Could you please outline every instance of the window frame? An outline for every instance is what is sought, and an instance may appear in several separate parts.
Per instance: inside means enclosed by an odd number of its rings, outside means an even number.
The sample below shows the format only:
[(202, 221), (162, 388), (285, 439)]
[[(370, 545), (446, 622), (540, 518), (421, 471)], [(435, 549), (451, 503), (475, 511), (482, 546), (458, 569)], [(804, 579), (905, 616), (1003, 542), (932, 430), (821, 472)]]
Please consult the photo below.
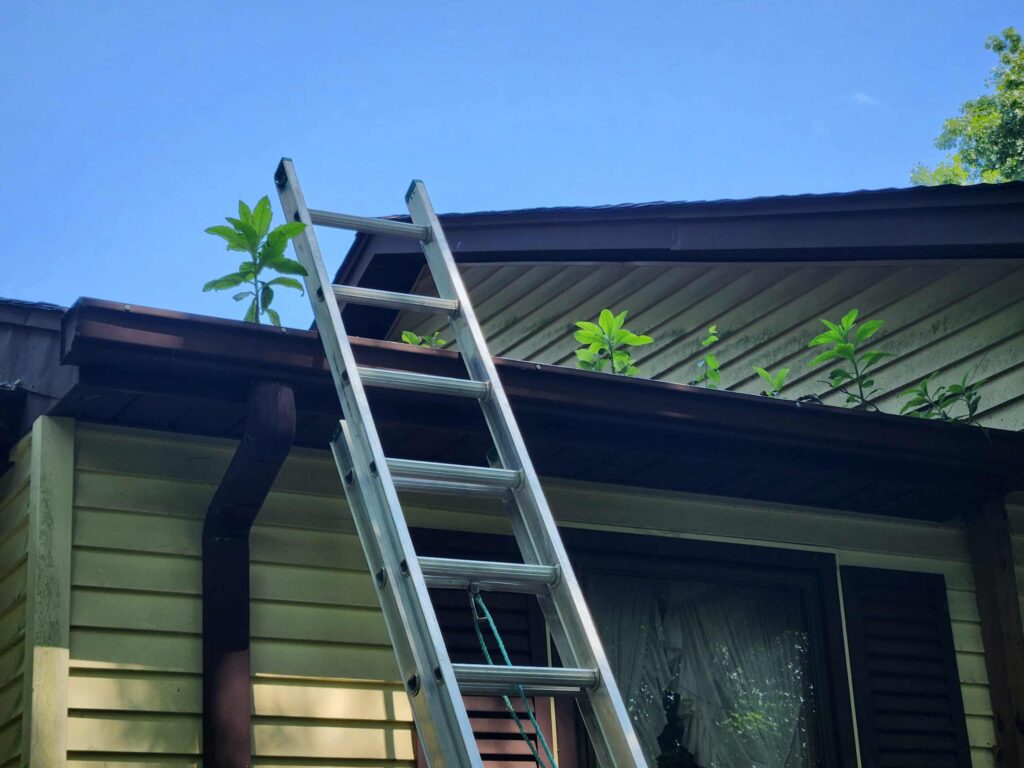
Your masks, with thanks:
[[(811, 648), (811, 669), (815, 690), (819, 692), (820, 749), (825, 765), (831, 768), (857, 768), (855, 740), (836, 558), (833, 554), (796, 549), (603, 531), (568, 529), (561, 532), (574, 567), (583, 582), (586, 573), (594, 573), (651, 578), (706, 579), (710, 576), (730, 583), (773, 584), (798, 589), (802, 595)], [(595, 764), (578, 717), (568, 723), (563, 715), (556, 724), (560, 746), (564, 740), (575, 740), (581, 768), (592, 768)], [(559, 708), (559, 714), (567, 712), (567, 708)]]

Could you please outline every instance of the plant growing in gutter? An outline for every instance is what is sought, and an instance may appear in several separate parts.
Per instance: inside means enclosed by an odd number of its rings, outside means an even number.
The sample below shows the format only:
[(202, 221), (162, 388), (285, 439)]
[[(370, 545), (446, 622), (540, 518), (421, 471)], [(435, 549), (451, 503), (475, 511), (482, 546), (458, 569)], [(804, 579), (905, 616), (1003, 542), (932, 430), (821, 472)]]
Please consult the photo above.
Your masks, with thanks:
[(631, 348), (652, 343), (653, 339), (649, 336), (636, 334), (622, 327), (628, 312), (624, 311), (615, 316), (609, 309), (602, 309), (597, 323), (582, 321), (577, 322), (574, 338), (585, 346), (575, 352), (577, 359), (577, 366), (583, 370), (603, 371), (610, 366), (610, 373), (628, 376), (636, 376), (637, 367), (632, 358)]
[(421, 336), (411, 331), (402, 331), (401, 337), (404, 342), (413, 346), (435, 349), (440, 349), (444, 347), (447, 341), (440, 337), (440, 331), (435, 331), (429, 336)]
[[(976, 415), (980, 404), (982, 381), (971, 382), (969, 374), (965, 375), (958, 384), (940, 386), (933, 391), (928, 388), (936, 374), (933, 373), (914, 386), (900, 393), (899, 398), (911, 397), (900, 409), (900, 414), (923, 419), (939, 419), (950, 423), (977, 424)], [(963, 405), (963, 413), (954, 416), (952, 412), (959, 405)]]
[(759, 375), (766, 385), (761, 394), (770, 397), (779, 397), (781, 393), (790, 370), (789, 368), (781, 368), (777, 373), (773, 374), (763, 368), (754, 366), (753, 370)]
[(838, 366), (829, 371), (828, 385), (846, 394), (846, 403), (862, 409), (871, 407), (870, 399), (877, 391), (870, 370), (881, 360), (893, 354), (875, 349), (866, 351), (861, 348), (882, 328), (883, 320), (867, 320), (857, 324), (858, 312), (855, 308), (841, 318), (838, 324), (822, 319), (828, 330), (811, 340), (807, 347), (826, 346), (825, 350), (819, 353), (808, 365), (815, 366), (828, 362), (839, 362)]
[[(292, 275), (304, 276), (307, 272), (300, 263), (285, 256), (285, 249), (289, 240), (304, 231), (306, 224), (299, 222), (289, 222), (270, 230), (272, 211), (269, 197), (263, 196), (252, 210), (241, 199), (238, 204), (239, 218), (225, 217), (230, 226), (221, 225), (209, 227), (205, 231), (226, 240), (228, 251), (247, 253), (250, 259), (241, 262), (237, 271), (207, 282), (202, 291), (221, 291), (244, 285), (247, 289), (232, 295), (236, 303), (249, 299), (249, 304), (243, 320), (259, 324), (262, 315), (267, 315), (275, 326), (281, 326), (279, 313), (270, 307), (273, 300), (275, 287), (296, 289), (303, 293), (303, 284)], [(268, 280), (260, 279), (265, 272), (275, 272), (281, 275)]]
[[(706, 388), (717, 388), (721, 380), (719, 363), (714, 353), (706, 352), (697, 365), (700, 372), (691, 384), (698, 385), (703, 383)], [(702, 348), (706, 349), (720, 341), (716, 325), (711, 325), (707, 330), (707, 335), (701, 342)]]

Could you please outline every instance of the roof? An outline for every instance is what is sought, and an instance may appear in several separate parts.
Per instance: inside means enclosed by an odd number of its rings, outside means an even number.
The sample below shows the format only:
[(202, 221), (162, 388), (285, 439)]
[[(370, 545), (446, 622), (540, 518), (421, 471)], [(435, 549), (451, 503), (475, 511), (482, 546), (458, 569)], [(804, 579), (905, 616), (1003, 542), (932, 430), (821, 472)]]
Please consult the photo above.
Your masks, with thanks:
[[(999, 184), (953, 185), (727, 200), (546, 208), (447, 214), (440, 217), (455, 259), (460, 263), (572, 262), (658, 263), (665, 262), (820, 262), (885, 260), (1000, 259), (1024, 257), (1024, 181)], [(410, 291), (423, 265), (418, 243), (400, 238), (358, 234), (343, 261), (334, 282), (397, 291)], [(372, 337), (382, 337), (394, 315), (354, 306), (346, 308), (346, 319), (355, 332)]]
[(0, 298), (0, 375), (0, 473), (10, 444), (27, 430), (37, 416), (48, 411), (70, 385), (69, 372), (59, 367), (60, 328), (65, 308), (52, 304)]
[[(540, 473), (552, 477), (927, 518), (946, 518), (1024, 483), (1024, 435), (765, 398), (509, 360), (495, 360)], [(63, 317), (62, 363), (74, 366), (75, 380), (52, 413), (90, 421), (225, 437), (240, 435), (248, 390), (256, 380), (283, 381), (294, 388), (298, 413), (296, 443), (324, 448), (341, 414), (316, 332), (283, 329), (83, 298)], [(373, 394), (378, 424), (390, 455), (482, 465), (490, 442), (476, 404), (446, 398), (444, 408), (433, 407), (438, 400), (384, 390)], [(354, 339), (355, 352), (360, 364), (451, 376), (465, 375), (457, 354), (378, 341)]]

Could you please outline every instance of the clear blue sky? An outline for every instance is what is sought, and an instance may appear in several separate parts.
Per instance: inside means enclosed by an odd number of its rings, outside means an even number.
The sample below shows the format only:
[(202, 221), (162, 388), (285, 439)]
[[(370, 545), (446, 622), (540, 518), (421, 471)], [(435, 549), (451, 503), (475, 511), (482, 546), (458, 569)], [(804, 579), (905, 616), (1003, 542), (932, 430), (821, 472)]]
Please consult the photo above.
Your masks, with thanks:
[[(32, 2), (0, 3), (0, 200), (4, 222), (0, 296), (69, 304), (81, 295), (221, 316), (238, 316), (240, 307), (225, 294), (200, 294), (203, 281), (233, 269), (238, 261), (202, 230), (232, 212), (237, 200), (270, 194), (281, 221), (271, 176), (280, 155), (294, 157), (308, 200), (318, 207), (376, 216), (403, 211), (402, 195), (410, 178), (424, 178), (439, 211), (730, 197), (906, 186), (911, 165), (940, 159), (931, 141), (962, 101), (979, 94), (995, 57), (983, 48), (985, 36), (1024, 22), (1021, 0), (886, 0), (882, 2), (525, 2), (517, 3), (381, 2)], [(286, 325), (307, 326), (309, 309), (299, 296), (279, 303)], [(329, 268), (338, 265), (348, 241), (336, 236), (325, 243)]]

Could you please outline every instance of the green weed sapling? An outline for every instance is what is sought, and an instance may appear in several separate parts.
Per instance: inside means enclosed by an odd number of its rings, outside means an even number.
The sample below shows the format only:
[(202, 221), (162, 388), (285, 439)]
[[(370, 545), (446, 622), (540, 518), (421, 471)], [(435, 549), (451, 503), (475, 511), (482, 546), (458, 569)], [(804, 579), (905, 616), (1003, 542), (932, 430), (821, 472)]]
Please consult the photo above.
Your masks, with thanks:
[(882, 328), (883, 320), (867, 320), (857, 324), (858, 311), (854, 309), (843, 316), (838, 324), (822, 319), (828, 330), (811, 340), (807, 347), (826, 346), (808, 365), (815, 366), (828, 362), (838, 362), (839, 366), (829, 371), (828, 385), (846, 394), (846, 403), (859, 408), (871, 408), (870, 399), (878, 390), (869, 370), (884, 358), (892, 356), (892, 353), (876, 350), (862, 351), (862, 346)]
[[(940, 386), (932, 392), (929, 387), (936, 374), (933, 373), (914, 386), (900, 393), (899, 398), (911, 397), (900, 409), (900, 414), (923, 419), (938, 419), (952, 423), (977, 424), (976, 415), (980, 404), (981, 394), (980, 389), (984, 381), (970, 382), (969, 374), (965, 374), (960, 383), (947, 386)], [(952, 411), (958, 404), (963, 406), (963, 413), (954, 416)]]
[(429, 336), (421, 336), (411, 331), (403, 331), (401, 337), (404, 342), (413, 346), (437, 349), (443, 348), (447, 342), (442, 338), (440, 338), (440, 331), (435, 331)]
[[(721, 380), (719, 363), (714, 353), (706, 352), (697, 365), (700, 372), (691, 384), (698, 385), (703, 383), (706, 388), (717, 388), (720, 384)], [(707, 335), (701, 342), (702, 348), (706, 349), (720, 341), (716, 324), (707, 329)]]
[(782, 368), (774, 375), (765, 369), (757, 366), (752, 369), (759, 375), (766, 385), (761, 394), (770, 397), (779, 397), (783, 389), (787, 377), (790, 371), (790, 368)]
[[(285, 256), (285, 249), (289, 240), (304, 231), (306, 224), (298, 222), (290, 222), (270, 230), (272, 211), (269, 197), (263, 196), (252, 210), (240, 199), (238, 206), (239, 218), (227, 217), (228, 226), (220, 225), (207, 228), (205, 232), (223, 238), (227, 243), (227, 250), (247, 253), (250, 260), (242, 261), (237, 271), (207, 282), (202, 291), (221, 291), (244, 285), (247, 289), (232, 295), (236, 302), (251, 299), (243, 320), (258, 324), (265, 313), (276, 327), (281, 325), (279, 313), (270, 307), (273, 300), (275, 287), (291, 288), (303, 291), (303, 283), (291, 275), (305, 276), (307, 272), (300, 263)], [(267, 280), (260, 279), (266, 270), (284, 275)]]
[(654, 340), (649, 336), (636, 334), (623, 328), (627, 311), (615, 315), (608, 309), (603, 309), (600, 314), (597, 323), (582, 321), (575, 323), (578, 328), (574, 335), (575, 339), (585, 346), (576, 350), (577, 366), (583, 370), (604, 371), (611, 364), (611, 373), (629, 376), (636, 376), (637, 367), (632, 358), (630, 348), (650, 344)]

